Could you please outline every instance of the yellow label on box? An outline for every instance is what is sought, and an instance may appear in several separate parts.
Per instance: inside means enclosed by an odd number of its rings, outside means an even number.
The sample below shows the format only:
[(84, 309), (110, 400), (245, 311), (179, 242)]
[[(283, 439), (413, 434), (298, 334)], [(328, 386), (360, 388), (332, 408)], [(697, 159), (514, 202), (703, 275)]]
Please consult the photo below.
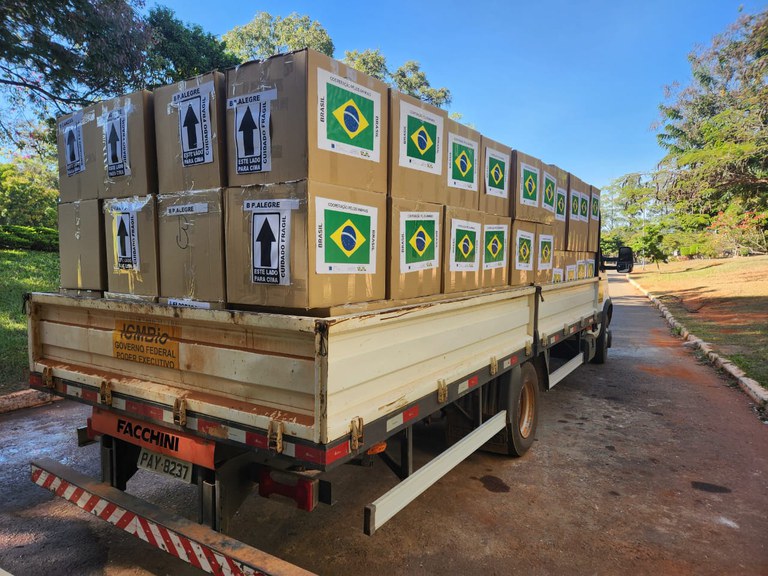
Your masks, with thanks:
[(113, 357), (119, 359), (155, 366), (174, 369), (179, 369), (179, 328), (159, 324), (116, 319), (113, 334)]

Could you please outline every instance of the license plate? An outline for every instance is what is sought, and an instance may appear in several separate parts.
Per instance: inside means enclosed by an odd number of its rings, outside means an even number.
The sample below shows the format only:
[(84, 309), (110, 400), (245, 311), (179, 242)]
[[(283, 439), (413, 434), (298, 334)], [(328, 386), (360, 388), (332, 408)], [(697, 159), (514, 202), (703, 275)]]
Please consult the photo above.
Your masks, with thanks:
[(192, 479), (192, 464), (172, 457), (150, 451), (142, 448), (139, 457), (137, 465), (140, 468), (178, 479), (187, 483), (191, 483)]

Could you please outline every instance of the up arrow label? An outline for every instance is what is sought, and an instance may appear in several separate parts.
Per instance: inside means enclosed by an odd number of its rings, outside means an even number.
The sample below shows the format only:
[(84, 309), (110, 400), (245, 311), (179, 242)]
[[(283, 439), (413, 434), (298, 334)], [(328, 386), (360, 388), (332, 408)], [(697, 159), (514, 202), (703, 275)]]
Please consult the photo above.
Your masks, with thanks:
[(110, 148), (111, 163), (115, 164), (115, 163), (119, 162), (118, 151), (117, 143), (119, 142), (119, 137), (115, 128), (115, 124), (111, 124), (111, 127), (109, 136), (108, 141)]
[(183, 125), (187, 130), (188, 147), (190, 150), (198, 148), (197, 137), (197, 131), (196, 127), (200, 122), (195, 113), (191, 105), (190, 104), (187, 108), (184, 119)]
[(123, 257), (128, 257), (128, 250), (127, 241), (129, 234), (126, 224), (126, 220), (121, 213), (117, 234), (120, 242), (120, 246), (119, 255)]
[(244, 156), (253, 156), (255, 152), (254, 132), (257, 127), (257, 125), (253, 118), (250, 106), (247, 106), (238, 130), (243, 133), (243, 138)]
[(67, 145), (69, 150), (69, 154), (70, 162), (75, 162), (77, 159), (75, 143), (76, 145), (76, 139), (73, 130), (69, 130), (67, 136)]
[(275, 242), (276, 238), (269, 222), (269, 218), (265, 218), (265, 219), (256, 240), (261, 246), (261, 266), (264, 268), (273, 268), (271, 255), (272, 253), (272, 244)]

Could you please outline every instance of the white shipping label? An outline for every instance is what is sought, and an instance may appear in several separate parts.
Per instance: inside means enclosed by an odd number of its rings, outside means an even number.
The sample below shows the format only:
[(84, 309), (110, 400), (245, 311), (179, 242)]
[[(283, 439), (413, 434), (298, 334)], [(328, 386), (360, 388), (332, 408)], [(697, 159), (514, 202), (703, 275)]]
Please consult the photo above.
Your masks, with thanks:
[(552, 275), (552, 283), (556, 284), (559, 283), (563, 283), (564, 281), (564, 272), (562, 268), (553, 268)]
[(480, 223), (455, 219), (451, 220), (451, 244), (449, 268), (450, 272), (459, 272), (468, 271), (475, 272), (479, 270), (479, 253), (482, 248), (481, 231), (482, 227)]
[(140, 271), (140, 265), (138, 234), (137, 211), (116, 211), (112, 210), (113, 226), (113, 237), (116, 266), (118, 270), (127, 270)]
[(556, 182), (555, 177), (545, 171), (543, 174), (543, 190), (541, 204), (544, 209), (551, 212), (555, 212), (556, 192)]
[(165, 216), (193, 214), (199, 214), (208, 213), (209, 209), (208, 203), (204, 202), (200, 203), (195, 203), (183, 205), (169, 206), (166, 210)]
[(376, 253), (378, 218), (378, 208), (364, 205), (317, 197), (315, 201), (316, 211), (315, 234), (316, 240), (316, 273), (321, 274), (375, 274), (377, 266)]
[(441, 254), (440, 247), (440, 212), (400, 212), (399, 240), (400, 262), (400, 274), (429, 269), (438, 268)]
[(244, 202), (244, 212), (250, 212), (251, 232), (251, 282), (257, 284), (282, 285), (286, 286), (291, 284), (290, 258), (291, 254), (291, 230), (292, 210), (298, 208), (298, 200), (252, 200)]
[(548, 270), (552, 268), (553, 250), (553, 235), (539, 234), (538, 239), (538, 249), (537, 253), (538, 261), (538, 270)]
[(508, 197), (509, 170), (510, 164), (510, 155), (490, 148), (486, 148), (485, 165), (485, 176), (486, 194), (493, 196), (504, 198)]
[(443, 118), (440, 116), (401, 100), (400, 105), (399, 132), (399, 166), (439, 175), (442, 173), (442, 139), (444, 123)]
[(569, 282), (577, 280), (577, 265), (567, 265), (565, 271), (565, 281)]
[(169, 306), (181, 308), (211, 309), (211, 304), (208, 302), (197, 301), (191, 300), (177, 299), (169, 298), (167, 302)]
[(338, 76), (325, 69), (318, 69), (318, 108), (317, 112), (318, 130), (317, 148), (376, 162), (380, 162), (381, 133), (381, 94), (349, 79)]
[(590, 213), (590, 219), (594, 221), (599, 221), (600, 217), (600, 198), (598, 194), (592, 192), (591, 196)]
[(567, 214), (567, 193), (565, 189), (561, 188), (557, 188), (555, 210), (555, 217), (557, 221), (565, 222)]
[(478, 192), (478, 166), (479, 156), (478, 152), (479, 146), (477, 142), (453, 133), (449, 132), (448, 137), (447, 162), (447, 186), (474, 192)]
[(534, 245), (534, 240), (535, 234), (524, 230), (518, 230), (516, 234), (515, 243), (515, 269), (520, 270), (533, 271)]
[(498, 268), (503, 268), (507, 266), (508, 231), (509, 227), (505, 224), (500, 224), (496, 225), (485, 225), (483, 229), (483, 240), (484, 244), (483, 257), (483, 269), (488, 270)]
[(82, 112), (78, 112), (59, 124), (59, 132), (63, 135), (65, 162), (67, 176), (72, 176), (85, 171), (85, 159), (83, 143), (82, 125), (83, 117)]
[(521, 161), (519, 165), (520, 171), (520, 179), (519, 200), (520, 204), (527, 206), (536, 207), (540, 206), (539, 205), (540, 172), (539, 168), (532, 166)]
[(213, 138), (211, 120), (211, 96), (214, 90), (214, 82), (208, 82), (201, 85), (180, 91), (173, 95), (172, 102), (174, 106), (178, 108), (179, 129), (183, 167), (191, 166), (213, 162)]
[(234, 110), (234, 123), (235, 165), (237, 174), (245, 174), (271, 171), (271, 139), (269, 130), (271, 101), (277, 99), (277, 93), (276, 89), (269, 90), (230, 98), (227, 103), (228, 109)]
[(128, 140), (127, 112), (127, 108), (118, 108), (118, 109), (107, 112), (103, 123), (105, 151), (105, 163), (107, 170), (107, 174), (109, 178), (131, 175)]
[(570, 212), (569, 221), (580, 221), (579, 208), (580, 210), (580, 194), (572, 188), (570, 191), (570, 207), (569, 205)]

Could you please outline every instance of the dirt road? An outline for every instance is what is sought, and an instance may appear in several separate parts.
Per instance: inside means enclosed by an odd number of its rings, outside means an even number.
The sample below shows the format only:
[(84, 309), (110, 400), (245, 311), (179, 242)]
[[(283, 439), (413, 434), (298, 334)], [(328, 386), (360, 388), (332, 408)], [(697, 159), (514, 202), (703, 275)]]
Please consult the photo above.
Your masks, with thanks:
[[(544, 395), (537, 441), (529, 454), (519, 460), (479, 453), (469, 458), (370, 538), (362, 534), (363, 508), (396, 482), (383, 464), (371, 468), (345, 467), (331, 473), (338, 504), (305, 514), (281, 503), (255, 498), (247, 502), (236, 521), (235, 537), (319, 573), (331, 575), (391, 574), (768, 574), (768, 427), (753, 410), (746, 396), (697, 361), (669, 332), (658, 313), (620, 277), (612, 277), (611, 292), (615, 300), (614, 343), (606, 366), (585, 366)], [(73, 429), (83, 422), (88, 410), (70, 402), (0, 416), (0, 567), (15, 575), (82, 574), (137, 575), (199, 573), (51, 496), (28, 481), (26, 462), (37, 455), (55, 458), (96, 477), (98, 473), (97, 448), (76, 449)], [(192, 493), (145, 476), (130, 481), (129, 491), (178, 510), (190, 510)], [(416, 464), (439, 449), (442, 430), (439, 424), (418, 430)]]

